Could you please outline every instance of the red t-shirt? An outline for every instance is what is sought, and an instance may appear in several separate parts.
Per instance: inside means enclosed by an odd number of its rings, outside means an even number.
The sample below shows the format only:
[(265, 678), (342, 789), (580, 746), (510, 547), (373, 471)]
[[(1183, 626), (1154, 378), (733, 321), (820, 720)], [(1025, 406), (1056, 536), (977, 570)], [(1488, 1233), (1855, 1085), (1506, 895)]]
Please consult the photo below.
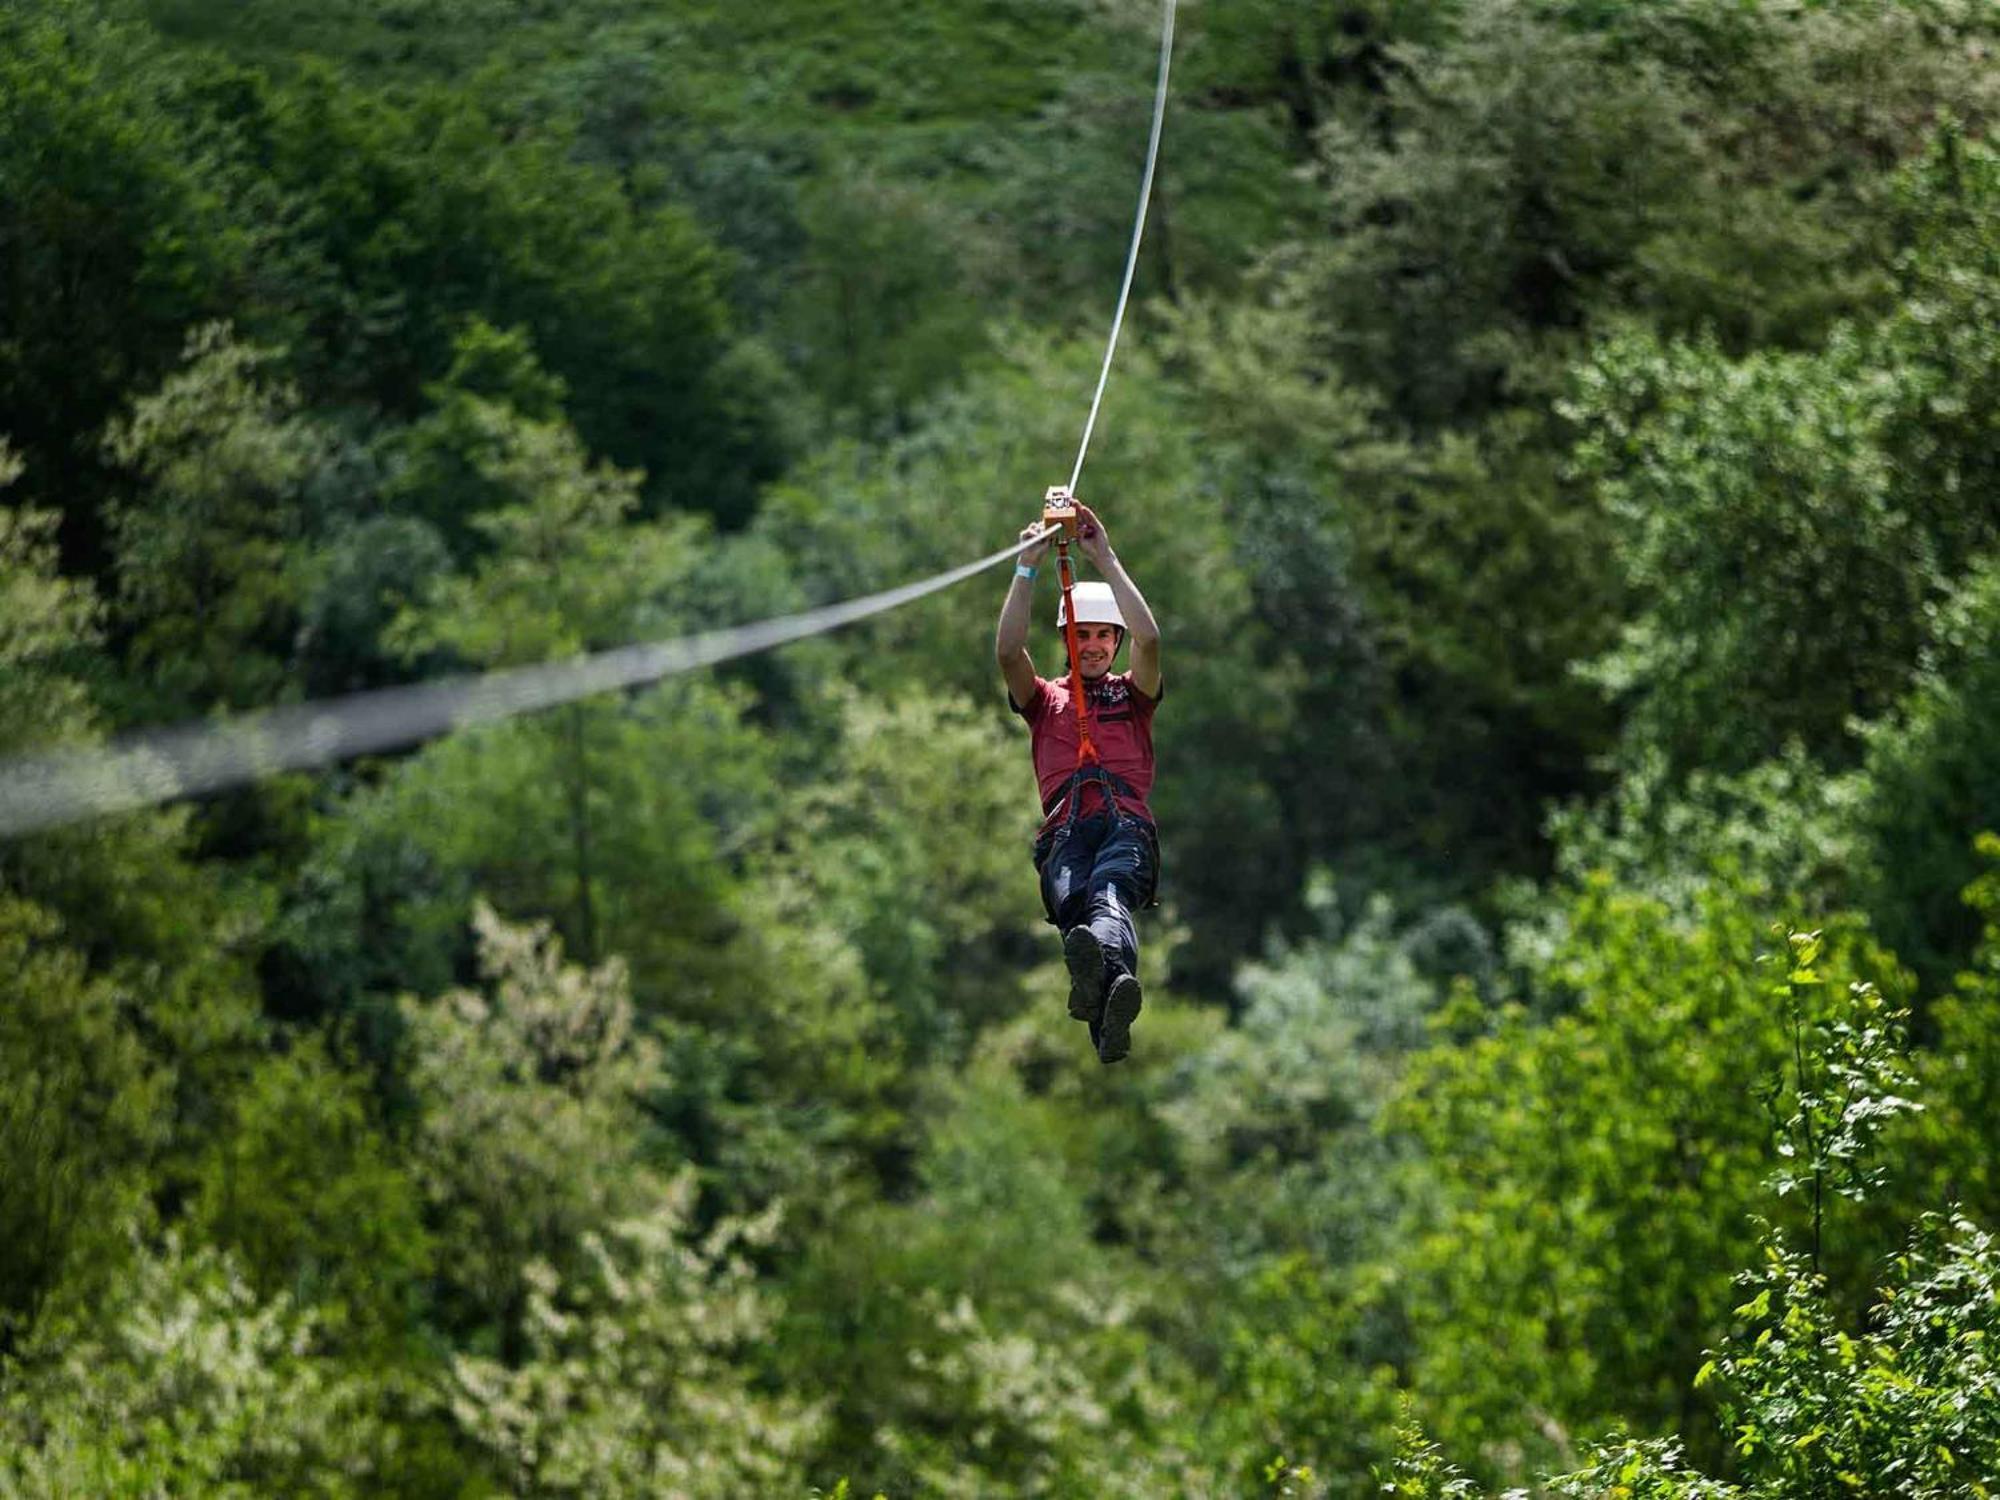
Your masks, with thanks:
[[(1147, 802), (1155, 775), (1152, 723), (1158, 700), (1148, 698), (1134, 686), (1129, 672), (1109, 673), (1086, 684), (1091, 734), (1102, 766), (1128, 784), (1135, 795), (1118, 794), (1120, 809), (1153, 821)], [(1047, 809), (1077, 769), (1079, 739), (1069, 679), (1038, 679), (1028, 704), (1014, 706), (1031, 728), (1032, 753), (1043, 805)], [(1101, 806), (1104, 792), (1100, 783), (1086, 783), (1079, 815)]]

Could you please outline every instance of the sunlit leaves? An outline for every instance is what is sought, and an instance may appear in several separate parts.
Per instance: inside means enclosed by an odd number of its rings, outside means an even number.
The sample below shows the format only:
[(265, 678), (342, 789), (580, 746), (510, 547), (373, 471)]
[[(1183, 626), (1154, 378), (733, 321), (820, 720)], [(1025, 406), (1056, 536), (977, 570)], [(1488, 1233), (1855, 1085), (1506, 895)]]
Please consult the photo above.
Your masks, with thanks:
[(142, 494), (112, 511), (120, 619), (133, 633), (132, 660), (161, 679), (165, 711), (182, 714), (220, 702), (238, 708), (269, 706), (283, 691), (299, 590), (297, 567), (306, 539), (305, 486), (330, 457), (331, 436), (298, 412), (299, 395), (272, 372), (273, 353), (243, 346), (222, 325), (211, 325), (190, 336), (185, 365), (111, 428), (106, 445), (111, 458), (140, 477)]
[(532, 1262), (574, 1265), (585, 1235), (646, 1203), (659, 1186), (634, 1158), (632, 1143), (643, 1127), (641, 1096), (659, 1082), (657, 1046), (636, 1028), (622, 961), (589, 971), (566, 965), (548, 931), (510, 927), (482, 909), (479, 926), (488, 989), (457, 991), (432, 1002), (406, 1001), (411, 1087), (422, 1110), (416, 1170), (451, 1258), (443, 1266), (449, 1281), (483, 1317), (504, 1320), (518, 1313)]
[(565, 1276), (542, 1261), (528, 1266), (522, 1359), (506, 1362), (467, 1353), (454, 1359), (446, 1401), (459, 1427), (521, 1493), (636, 1500), (668, 1493), (694, 1500), (721, 1500), (790, 1488), (819, 1423), (814, 1405), (796, 1397), (758, 1392), (747, 1377), (744, 1349), (767, 1332), (771, 1311), (745, 1256), (768, 1238), (770, 1223), (725, 1223), (700, 1234), (691, 1223), (692, 1181), (684, 1175), (645, 1212), (586, 1232), (578, 1264)]
[(96, 1285), (107, 1256), (117, 1256), (113, 1228), (143, 1202), (146, 1167), (166, 1139), (171, 1078), (144, 1046), (126, 991), (89, 971), (50, 913), (17, 899), (0, 897), (0, 1072), (8, 1081), (0, 1102), (0, 1261), (0, 1351), (16, 1339), (60, 1283)]
[(319, 1356), (315, 1314), (286, 1295), (262, 1301), (227, 1256), (170, 1239), (160, 1249), (137, 1248), (130, 1275), (99, 1306), (50, 1324), (0, 1376), (0, 1492), (8, 1495), (149, 1494), (180, 1490), (236, 1498), (279, 1492), (330, 1499), (379, 1493), (375, 1480), (394, 1445), (377, 1412), (383, 1388)]

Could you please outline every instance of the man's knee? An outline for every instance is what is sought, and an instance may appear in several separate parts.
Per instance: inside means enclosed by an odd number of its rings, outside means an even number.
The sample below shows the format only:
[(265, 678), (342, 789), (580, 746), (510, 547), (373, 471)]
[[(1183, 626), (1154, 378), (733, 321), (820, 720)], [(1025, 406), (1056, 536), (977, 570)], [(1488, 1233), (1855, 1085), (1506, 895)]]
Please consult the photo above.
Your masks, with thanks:
[(1065, 929), (1083, 918), (1090, 896), (1090, 872), (1088, 862), (1072, 856), (1067, 858), (1059, 851), (1042, 870), (1041, 883), (1044, 905), (1052, 920)]

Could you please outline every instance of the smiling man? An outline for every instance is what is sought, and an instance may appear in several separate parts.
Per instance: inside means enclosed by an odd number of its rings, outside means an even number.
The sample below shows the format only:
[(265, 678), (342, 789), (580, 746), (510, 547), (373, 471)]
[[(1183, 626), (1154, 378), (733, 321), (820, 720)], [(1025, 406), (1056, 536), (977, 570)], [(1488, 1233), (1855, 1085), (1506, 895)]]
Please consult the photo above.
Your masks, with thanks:
[[(1060, 930), (1071, 983), (1069, 1014), (1087, 1023), (1099, 1058), (1108, 1065), (1129, 1054), (1131, 1026), (1141, 1008), (1135, 911), (1152, 902), (1158, 873), (1158, 844), (1148, 800), (1154, 779), (1152, 719), (1163, 690), (1159, 629), (1145, 600), (1113, 551), (1103, 525), (1088, 507), (1077, 505), (1079, 548), (1107, 582), (1075, 584), (1078, 652), (1091, 736), (1102, 770), (1079, 772), (1079, 728), (1069, 676), (1038, 677), (1027, 646), (1034, 583), (1047, 542), (1022, 552), (999, 618), (995, 649), (1013, 709), (1027, 721), (1045, 818), (1033, 852), (1046, 912)], [(1129, 670), (1112, 671), (1120, 646), (1130, 647)], [(1022, 530), (1023, 539), (1041, 530), (1040, 523)], [(1058, 631), (1068, 624), (1059, 608)]]

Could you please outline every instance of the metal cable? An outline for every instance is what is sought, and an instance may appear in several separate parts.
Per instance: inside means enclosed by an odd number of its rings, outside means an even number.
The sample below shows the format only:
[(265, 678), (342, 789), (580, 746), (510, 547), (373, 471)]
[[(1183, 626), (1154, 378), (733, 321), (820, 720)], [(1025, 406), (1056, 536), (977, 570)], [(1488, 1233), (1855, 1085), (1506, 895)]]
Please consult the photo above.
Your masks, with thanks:
[(0, 837), (24, 834), (85, 818), (223, 790), (278, 773), (322, 767), (351, 757), (401, 748), (458, 728), (502, 719), (598, 694), (635, 687), (824, 633), (919, 600), (1005, 561), (1061, 529), (1048, 527), (986, 557), (886, 591), (774, 619), (575, 658), (359, 693), (213, 722), (201, 722), (124, 737), (106, 746), (43, 752), (0, 762)]
[(1168, 93), (1177, 5), (1177, 0), (1165, 1), (1157, 81), (1146, 161), (1121, 288), (1102, 366), (1068, 487), (1071, 494), (1075, 493), (1104, 395), (1127, 308), (1152, 193)]

